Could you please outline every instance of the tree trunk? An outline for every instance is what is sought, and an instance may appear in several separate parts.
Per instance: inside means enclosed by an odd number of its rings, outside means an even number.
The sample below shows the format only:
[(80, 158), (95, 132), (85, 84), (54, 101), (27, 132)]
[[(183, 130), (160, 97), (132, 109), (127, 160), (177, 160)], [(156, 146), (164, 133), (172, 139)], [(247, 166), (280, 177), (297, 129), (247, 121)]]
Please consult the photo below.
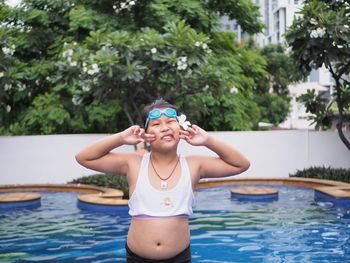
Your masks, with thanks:
[(348, 149), (350, 152), (350, 143), (348, 139), (345, 136), (342, 129), (343, 123), (343, 103), (341, 93), (341, 84), (339, 78), (335, 78), (337, 94), (336, 95), (336, 100), (338, 108), (339, 114), (339, 118), (337, 123), (336, 126), (338, 133), (339, 136), (341, 140), (345, 145)]

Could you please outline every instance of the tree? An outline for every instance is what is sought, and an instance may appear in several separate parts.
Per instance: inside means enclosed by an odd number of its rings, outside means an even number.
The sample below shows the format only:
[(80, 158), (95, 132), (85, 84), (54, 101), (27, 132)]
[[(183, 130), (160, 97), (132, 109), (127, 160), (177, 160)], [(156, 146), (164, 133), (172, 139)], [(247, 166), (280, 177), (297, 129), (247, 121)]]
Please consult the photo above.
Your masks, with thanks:
[(313, 69), (319, 68), (323, 65), (328, 69), (334, 81), (335, 90), (330, 104), (321, 106), (322, 101), (310, 92), (308, 95), (300, 99), (309, 105), (316, 105), (313, 101), (317, 100), (317, 107), (308, 107), (309, 111), (315, 115), (314, 120), (321, 126), (328, 114), (332, 104), (336, 104), (338, 117), (337, 123), (336, 127), (340, 138), (350, 151), (350, 142), (345, 136), (342, 129), (344, 119), (344, 115), (349, 114), (350, 110), (350, 84), (349, 80), (350, 68), (350, 22), (349, 18), (350, 14), (350, 5), (348, 1), (318, 0), (305, 0), (304, 6), (300, 12), (300, 17), (295, 20), (286, 35), (287, 41), (291, 48), (291, 53), (299, 70), (306, 75)]
[(293, 63), (293, 59), (288, 54), (281, 45), (275, 45), (271, 44), (264, 47), (259, 50), (260, 53), (267, 62), (266, 69), (268, 74), (259, 79), (256, 86), (254, 99), (261, 111), (261, 121), (272, 123), (276, 126), (285, 120), (290, 110), (290, 103), (291, 99), (288, 87), (289, 84), (302, 79), (302, 75), (298, 73)]
[[(160, 0), (148, 1), (88, 1), (78, 0), (74, 1), (24, 0), (20, 7), (12, 9), (2, 3), (0, 13), (3, 24), (0, 29), (0, 42), (3, 50), (15, 46), (9, 54), (1, 53), (6, 59), (0, 67), (2, 74), (1, 85), (13, 85), (2, 89), (0, 118), (8, 128), (2, 131), (22, 134), (26, 133), (81, 132), (111, 132), (135, 123), (141, 123), (140, 107), (160, 96), (172, 101), (186, 111), (193, 122), (199, 121), (214, 109), (203, 107), (202, 103), (209, 95), (214, 101), (231, 95), (230, 90), (235, 85), (241, 100), (248, 102), (241, 103), (242, 109), (228, 108), (230, 112), (249, 111), (251, 115), (244, 115), (248, 124), (250, 119), (257, 119), (255, 111), (256, 105), (251, 100), (255, 80), (264, 73), (262, 60), (251, 61), (253, 52), (242, 49), (234, 44), (235, 38), (232, 33), (221, 33), (217, 31), (220, 15), (226, 15), (236, 19), (247, 32), (254, 33), (260, 31), (262, 27), (257, 18), (259, 14), (258, 7), (247, 1), (202, 1), (187, 0), (181, 1)], [(233, 121), (224, 129), (239, 129)], [(208, 129), (221, 129), (219, 127), (209, 121)], [(256, 70), (245, 68), (244, 63), (254, 65)], [(252, 125), (246, 125), (244, 129), (250, 129)], [(44, 119), (54, 119), (49, 123)], [(23, 83), (26, 88), (20, 88)]]

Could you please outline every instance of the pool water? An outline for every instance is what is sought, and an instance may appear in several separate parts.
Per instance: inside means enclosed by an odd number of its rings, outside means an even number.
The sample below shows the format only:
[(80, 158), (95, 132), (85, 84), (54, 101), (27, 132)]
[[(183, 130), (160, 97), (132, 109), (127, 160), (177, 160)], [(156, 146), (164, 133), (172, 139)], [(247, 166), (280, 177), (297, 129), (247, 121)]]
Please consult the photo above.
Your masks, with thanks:
[[(314, 202), (314, 191), (310, 188), (277, 186), (272, 186), (279, 189), (279, 200), (272, 202), (242, 202), (231, 199), (230, 192), (232, 186), (201, 189), (196, 192), (197, 203), (194, 215), (190, 220), (191, 232), (191, 248), (194, 262), (302, 262), (350, 262), (350, 208), (335, 207), (329, 202)], [(42, 193), (41, 206), (30, 210), (24, 209), (0, 212), (0, 262), (125, 262), (125, 253), (124, 246), (130, 220), (129, 216), (81, 210), (77, 207), (76, 193), (51, 193)]]

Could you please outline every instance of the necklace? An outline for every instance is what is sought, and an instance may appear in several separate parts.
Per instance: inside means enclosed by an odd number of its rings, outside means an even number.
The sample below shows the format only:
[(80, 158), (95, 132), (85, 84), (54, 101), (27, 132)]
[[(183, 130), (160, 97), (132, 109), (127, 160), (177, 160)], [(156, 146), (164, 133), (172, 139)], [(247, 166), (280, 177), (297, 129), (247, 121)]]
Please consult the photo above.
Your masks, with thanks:
[(177, 161), (169, 176), (163, 179), (156, 170), (152, 159), (152, 156), (150, 156), (150, 159), (152, 167), (158, 177), (161, 181), (160, 185), (161, 189), (166, 189), (168, 188), (168, 184), (167, 180), (172, 176), (179, 162), (179, 156)]

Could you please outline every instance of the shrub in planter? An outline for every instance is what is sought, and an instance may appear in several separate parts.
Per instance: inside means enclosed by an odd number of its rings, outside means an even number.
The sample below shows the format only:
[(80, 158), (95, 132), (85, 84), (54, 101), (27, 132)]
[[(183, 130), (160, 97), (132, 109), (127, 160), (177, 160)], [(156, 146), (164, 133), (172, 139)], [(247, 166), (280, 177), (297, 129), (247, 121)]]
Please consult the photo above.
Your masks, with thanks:
[(85, 176), (75, 179), (67, 183), (78, 184), (85, 184), (97, 186), (101, 187), (105, 187), (117, 189), (122, 190), (124, 193), (124, 198), (128, 198), (129, 196), (129, 189), (127, 181), (125, 176), (118, 175), (114, 174), (95, 174), (93, 175)]
[(303, 170), (299, 170), (295, 173), (294, 174), (290, 174), (291, 177), (298, 177), (311, 178), (322, 179), (340, 181), (350, 183), (350, 169), (336, 168), (326, 167), (322, 166), (324, 167), (311, 167)]

